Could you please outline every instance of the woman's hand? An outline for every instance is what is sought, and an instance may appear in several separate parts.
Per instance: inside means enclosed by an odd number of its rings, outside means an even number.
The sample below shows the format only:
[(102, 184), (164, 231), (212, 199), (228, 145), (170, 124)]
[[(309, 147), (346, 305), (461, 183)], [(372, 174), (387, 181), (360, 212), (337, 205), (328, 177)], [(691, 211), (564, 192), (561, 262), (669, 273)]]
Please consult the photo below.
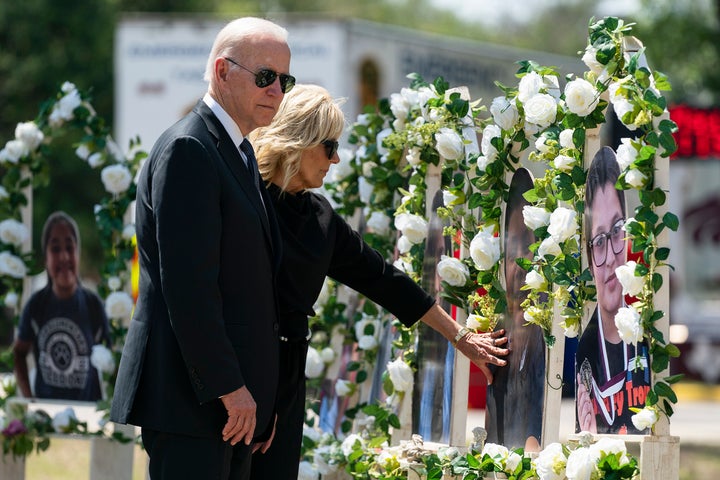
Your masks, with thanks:
[(456, 348), (475, 364), (478, 366), (485, 376), (490, 385), (493, 380), (493, 376), (487, 364), (492, 364), (500, 366), (505, 366), (507, 362), (500, 356), (506, 356), (510, 351), (506, 348), (502, 347), (507, 344), (508, 339), (505, 336), (505, 331), (502, 329), (497, 331), (485, 333), (474, 333), (470, 332), (458, 339), (456, 344)]

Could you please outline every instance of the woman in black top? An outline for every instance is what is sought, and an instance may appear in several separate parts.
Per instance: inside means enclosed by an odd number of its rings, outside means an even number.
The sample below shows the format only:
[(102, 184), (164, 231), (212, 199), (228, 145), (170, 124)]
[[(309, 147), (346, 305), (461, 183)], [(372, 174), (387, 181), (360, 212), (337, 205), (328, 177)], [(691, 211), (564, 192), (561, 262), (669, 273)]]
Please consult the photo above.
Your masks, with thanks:
[(272, 197), (283, 240), (283, 260), (278, 282), (280, 309), (280, 373), (278, 399), (278, 414), (274, 440), (260, 447), (263, 454), (255, 455), (252, 462), (252, 479), (297, 479), (305, 404), (305, 382), (304, 373), (307, 348), (308, 316), (314, 316), (313, 306), (327, 276), (354, 289), (393, 313), (404, 324), (409, 326), (420, 320), (439, 332), (448, 340), (455, 341), (458, 349), (481, 368), (488, 379), (493, 378), (486, 364), (506, 365), (498, 356), (506, 356), (507, 350), (498, 346), (506, 342), (502, 330), (489, 334), (459, 333), (462, 328), (409, 277), (383, 259), (380, 253), (370, 247), (334, 210), (324, 196), (306, 189), (321, 187), (331, 164), (340, 161), (337, 153), (338, 139), (344, 129), (344, 116), (338, 105), (324, 88), (312, 85), (297, 85), (286, 96), (271, 125), (254, 131), (253, 142), (260, 172)]

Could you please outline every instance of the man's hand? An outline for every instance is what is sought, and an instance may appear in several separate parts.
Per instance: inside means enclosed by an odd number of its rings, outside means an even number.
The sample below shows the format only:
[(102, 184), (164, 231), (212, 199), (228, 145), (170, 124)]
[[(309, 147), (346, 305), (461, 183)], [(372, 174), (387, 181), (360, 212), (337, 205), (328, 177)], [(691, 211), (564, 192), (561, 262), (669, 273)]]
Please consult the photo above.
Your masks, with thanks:
[(274, 438), (275, 432), (276, 434), (277, 415), (275, 415), (273, 423), (273, 427), (272, 432), (268, 440), (258, 443), (254, 443), (252, 451), (254, 454), (258, 450), (264, 454), (268, 450), (271, 445)]
[(256, 404), (249, 391), (245, 386), (244, 386), (220, 398), (228, 412), (228, 420), (222, 431), (223, 441), (229, 441), (231, 445), (235, 445), (242, 440), (246, 445), (250, 445), (255, 431), (256, 423)]

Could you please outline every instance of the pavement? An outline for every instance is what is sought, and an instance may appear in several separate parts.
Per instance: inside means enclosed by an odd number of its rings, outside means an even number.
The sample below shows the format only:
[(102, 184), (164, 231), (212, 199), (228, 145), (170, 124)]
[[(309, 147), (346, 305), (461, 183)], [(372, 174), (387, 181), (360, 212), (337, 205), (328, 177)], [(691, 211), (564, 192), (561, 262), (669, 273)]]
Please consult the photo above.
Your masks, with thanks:
[[(674, 412), (670, 419), (670, 434), (679, 437), (681, 445), (688, 444), (717, 446), (720, 455), (720, 385), (712, 385), (688, 383), (674, 385), (673, 388), (678, 397), (678, 402), (673, 405)], [(575, 422), (574, 399), (564, 398), (561, 403), (559, 438), (561, 442), (567, 441), (569, 436), (574, 434)], [(484, 426), (485, 409), (472, 409), (468, 410), (467, 427), (468, 439), (472, 439), (472, 429), (477, 426)]]

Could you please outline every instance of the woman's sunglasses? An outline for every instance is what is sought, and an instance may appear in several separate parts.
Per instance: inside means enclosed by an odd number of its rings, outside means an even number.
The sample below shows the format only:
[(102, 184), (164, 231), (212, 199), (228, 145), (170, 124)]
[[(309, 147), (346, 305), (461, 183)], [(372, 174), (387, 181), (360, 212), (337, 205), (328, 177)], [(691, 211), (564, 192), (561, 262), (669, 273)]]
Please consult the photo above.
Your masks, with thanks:
[(286, 93), (288, 92), (294, 87), (296, 80), (294, 76), (287, 74), (280, 74), (270, 69), (262, 69), (256, 72), (255, 72), (227, 57), (222, 57), (226, 60), (254, 75), (255, 75), (255, 85), (260, 88), (265, 88), (273, 84), (278, 76), (280, 80), (281, 92)]
[(329, 139), (321, 142), (325, 149), (325, 152), (329, 160), (332, 160), (337, 151), (339, 147), (339, 142), (334, 140), (329, 140)]

